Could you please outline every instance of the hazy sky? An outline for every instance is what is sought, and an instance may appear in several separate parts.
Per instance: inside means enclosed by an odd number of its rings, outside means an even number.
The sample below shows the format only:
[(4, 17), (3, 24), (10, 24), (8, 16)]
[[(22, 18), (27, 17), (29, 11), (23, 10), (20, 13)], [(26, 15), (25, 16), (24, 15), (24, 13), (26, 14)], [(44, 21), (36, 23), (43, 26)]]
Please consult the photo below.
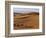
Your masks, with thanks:
[(24, 13), (35, 12), (39, 12), (39, 9), (33, 8), (13, 8), (13, 11), (17, 13)]

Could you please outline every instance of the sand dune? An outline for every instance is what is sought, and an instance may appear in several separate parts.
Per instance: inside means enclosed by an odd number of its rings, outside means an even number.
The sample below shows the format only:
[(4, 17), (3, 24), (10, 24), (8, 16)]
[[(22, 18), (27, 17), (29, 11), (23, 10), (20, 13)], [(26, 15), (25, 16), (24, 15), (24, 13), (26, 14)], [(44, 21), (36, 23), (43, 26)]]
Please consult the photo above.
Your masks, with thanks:
[(18, 14), (14, 15), (14, 29), (30, 29), (28, 28), (33, 29), (38, 29), (39, 27), (39, 13), (33, 12), (34, 13), (24, 14)]

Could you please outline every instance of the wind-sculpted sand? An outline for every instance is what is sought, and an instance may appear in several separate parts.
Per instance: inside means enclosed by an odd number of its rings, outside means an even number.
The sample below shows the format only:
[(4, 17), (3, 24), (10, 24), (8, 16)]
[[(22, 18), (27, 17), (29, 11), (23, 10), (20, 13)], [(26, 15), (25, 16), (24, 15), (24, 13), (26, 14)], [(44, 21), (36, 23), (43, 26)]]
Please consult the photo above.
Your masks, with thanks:
[(39, 27), (39, 13), (33, 12), (32, 13), (24, 14), (18, 14), (14, 15), (14, 29), (38, 29)]

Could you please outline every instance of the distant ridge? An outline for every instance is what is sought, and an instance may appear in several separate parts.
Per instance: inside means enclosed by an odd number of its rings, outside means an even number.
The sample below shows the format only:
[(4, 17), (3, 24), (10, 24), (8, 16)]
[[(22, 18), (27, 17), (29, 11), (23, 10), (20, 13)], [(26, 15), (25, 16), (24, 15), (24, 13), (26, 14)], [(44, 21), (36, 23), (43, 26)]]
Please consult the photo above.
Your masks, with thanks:
[(25, 14), (30, 15), (34, 14), (39, 15), (39, 12), (30, 12), (28, 13), (14, 13), (14, 15), (18, 15), (16, 14), (23, 15), (27, 15)]

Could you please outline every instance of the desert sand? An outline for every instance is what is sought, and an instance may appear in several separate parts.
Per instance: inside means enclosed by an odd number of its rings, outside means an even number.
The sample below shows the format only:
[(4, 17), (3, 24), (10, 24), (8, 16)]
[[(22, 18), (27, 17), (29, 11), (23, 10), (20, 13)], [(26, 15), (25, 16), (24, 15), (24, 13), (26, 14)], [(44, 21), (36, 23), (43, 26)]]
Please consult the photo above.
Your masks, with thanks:
[(39, 13), (33, 12), (32, 13), (24, 14), (18, 14), (14, 15), (14, 29), (38, 29), (39, 27)]

